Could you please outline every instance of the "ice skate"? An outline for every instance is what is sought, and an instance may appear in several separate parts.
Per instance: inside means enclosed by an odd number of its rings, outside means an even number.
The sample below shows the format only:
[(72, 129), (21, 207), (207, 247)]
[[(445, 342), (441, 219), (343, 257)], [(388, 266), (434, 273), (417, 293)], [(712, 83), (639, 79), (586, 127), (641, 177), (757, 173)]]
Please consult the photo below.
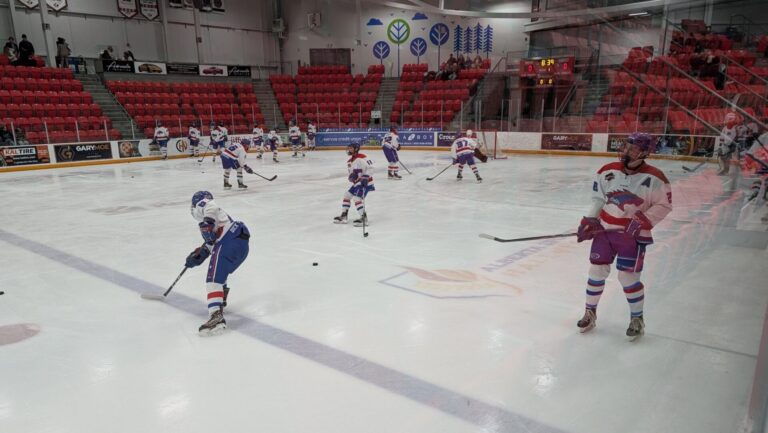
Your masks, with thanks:
[(462, 174), (460, 171), (457, 175), (457, 180), (462, 180), (463, 178)]
[(593, 329), (596, 325), (596, 310), (587, 308), (585, 311), (584, 316), (577, 323), (578, 328), (580, 328), (580, 333), (585, 333)]
[(226, 327), (226, 322), (223, 316), (222, 308), (211, 314), (211, 315), (208, 321), (199, 327), (199, 335), (204, 336), (209, 336), (216, 335), (222, 332)]
[(477, 183), (482, 183), (482, 179), (478, 173), (476, 176), (476, 179)]
[(362, 227), (365, 222), (365, 225), (369, 225), (369, 224), (366, 213), (363, 213), (361, 217), (353, 221), (353, 225), (356, 227)]
[(348, 222), (348, 213), (349, 212), (345, 211), (339, 216), (335, 217), (334, 218), (333, 222), (336, 224), (347, 224)]
[(273, 162), (278, 163), (279, 163), (279, 160), (278, 159), (273, 157)]
[(227, 306), (227, 302), (228, 294), (230, 290), (230, 288), (225, 284), (223, 287), (224, 296), (223, 298), (222, 309)]
[(238, 181), (238, 188), (241, 189), (246, 189), (249, 187), (243, 183), (244, 182)]
[(227, 181), (229, 180), (224, 180), (224, 189), (231, 189), (232, 187), (232, 185)]
[(634, 341), (643, 335), (644, 335), (644, 321), (642, 316), (638, 316), (631, 318), (629, 326), (626, 332), (626, 336), (628, 337), (630, 341)]
[(262, 154), (259, 154), (255, 157), (258, 159), (262, 159)]

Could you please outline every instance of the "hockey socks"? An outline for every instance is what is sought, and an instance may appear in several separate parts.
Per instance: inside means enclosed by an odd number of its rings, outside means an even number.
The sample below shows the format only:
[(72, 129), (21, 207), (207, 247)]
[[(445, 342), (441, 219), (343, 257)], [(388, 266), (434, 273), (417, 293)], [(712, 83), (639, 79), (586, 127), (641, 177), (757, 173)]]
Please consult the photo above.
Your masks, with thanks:
[(631, 315), (633, 317), (642, 317), (643, 313), (644, 297), (644, 286), (640, 280), (640, 273), (635, 273), (623, 271), (619, 271), (618, 279), (622, 286), (627, 300), (629, 304)]

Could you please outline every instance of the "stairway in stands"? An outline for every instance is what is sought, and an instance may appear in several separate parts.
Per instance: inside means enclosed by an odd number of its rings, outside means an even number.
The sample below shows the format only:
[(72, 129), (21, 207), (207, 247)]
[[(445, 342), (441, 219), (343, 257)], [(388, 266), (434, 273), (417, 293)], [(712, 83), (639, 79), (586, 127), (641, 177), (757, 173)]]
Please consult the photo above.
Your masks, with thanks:
[(96, 75), (75, 74), (75, 78), (79, 80), (83, 85), (83, 90), (91, 94), (94, 102), (100, 106), (104, 115), (111, 119), (113, 127), (119, 131), (124, 139), (139, 138), (143, 138), (142, 133), (131, 126), (132, 122), (130, 117), (115, 99), (113, 95), (106, 88)]
[[(375, 100), (374, 110), (381, 110), (381, 122), (379, 126), (383, 127), (390, 124), (390, 116), (393, 110), (393, 105), (400, 79), (397, 77), (384, 77), (382, 81), (376, 101)], [(371, 119), (370, 127), (374, 127), (378, 126), (374, 123), (374, 119)]]
[(265, 125), (268, 129), (278, 127), (280, 131), (287, 132), (287, 127), (285, 123), (275, 95), (268, 79), (252, 80), (254, 91), (255, 93), (265, 119)]

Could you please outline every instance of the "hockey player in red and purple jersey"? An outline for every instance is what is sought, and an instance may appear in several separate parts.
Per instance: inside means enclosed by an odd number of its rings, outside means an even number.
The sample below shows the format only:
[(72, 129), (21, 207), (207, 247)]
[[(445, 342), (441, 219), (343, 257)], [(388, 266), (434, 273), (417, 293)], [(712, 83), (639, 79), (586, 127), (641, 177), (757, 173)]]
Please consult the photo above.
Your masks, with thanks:
[(365, 207), (365, 199), (368, 193), (375, 190), (372, 173), (373, 163), (365, 154), (360, 153), (360, 143), (352, 143), (347, 146), (347, 153), (350, 157), (347, 164), (349, 174), (348, 179), (352, 185), (344, 195), (342, 205), (342, 214), (334, 218), (334, 224), (346, 224), (349, 209), (353, 200), (357, 211), (360, 215), (359, 219), (352, 221), (355, 227), (369, 224)]
[(619, 152), (620, 161), (607, 164), (599, 170), (592, 187), (592, 206), (581, 221), (577, 236), (578, 242), (591, 239), (590, 266), (586, 294), (586, 308), (583, 318), (576, 323), (582, 333), (594, 329), (596, 322), (596, 310), (610, 271), (610, 266), (615, 260), (619, 279), (630, 307), (630, 322), (626, 334), (632, 341), (644, 334), (643, 307), (644, 287), (640, 279), (646, 246), (653, 242), (651, 230), (672, 211), (671, 184), (660, 170), (646, 163), (645, 158), (655, 150), (655, 143), (650, 135), (642, 133), (633, 133)]
[(474, 160), (474, 152), (478, 145), (474, 138), (474, 134), (472, 130), (468, 129), (463, 137), (459, 137), (452, 143), (451, 152), (454, 159), (454, 164), (458, 164), (457, 180), (463, 179), (462, 172), (465, 164), (469, 165), (469, 166), (475, 175), (478, 183), (482, 182), (482, 178), (480, 176)]

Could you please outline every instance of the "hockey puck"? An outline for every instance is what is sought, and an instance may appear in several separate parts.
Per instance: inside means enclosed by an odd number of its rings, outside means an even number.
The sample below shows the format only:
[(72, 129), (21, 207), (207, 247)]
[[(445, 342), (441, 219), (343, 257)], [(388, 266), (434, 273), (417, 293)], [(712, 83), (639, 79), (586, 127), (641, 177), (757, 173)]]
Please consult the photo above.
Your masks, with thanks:
[(4, 295), (6, 293), (4, 291), (0, 291), (0, 295)]
[(364, 233), (364, 237), (366, 237), (367, 238), (369, 234), (370, 233)]
[(313, 266), (318, 266), (318, 263), (317, 262), (313, 262), (312, 265)]

